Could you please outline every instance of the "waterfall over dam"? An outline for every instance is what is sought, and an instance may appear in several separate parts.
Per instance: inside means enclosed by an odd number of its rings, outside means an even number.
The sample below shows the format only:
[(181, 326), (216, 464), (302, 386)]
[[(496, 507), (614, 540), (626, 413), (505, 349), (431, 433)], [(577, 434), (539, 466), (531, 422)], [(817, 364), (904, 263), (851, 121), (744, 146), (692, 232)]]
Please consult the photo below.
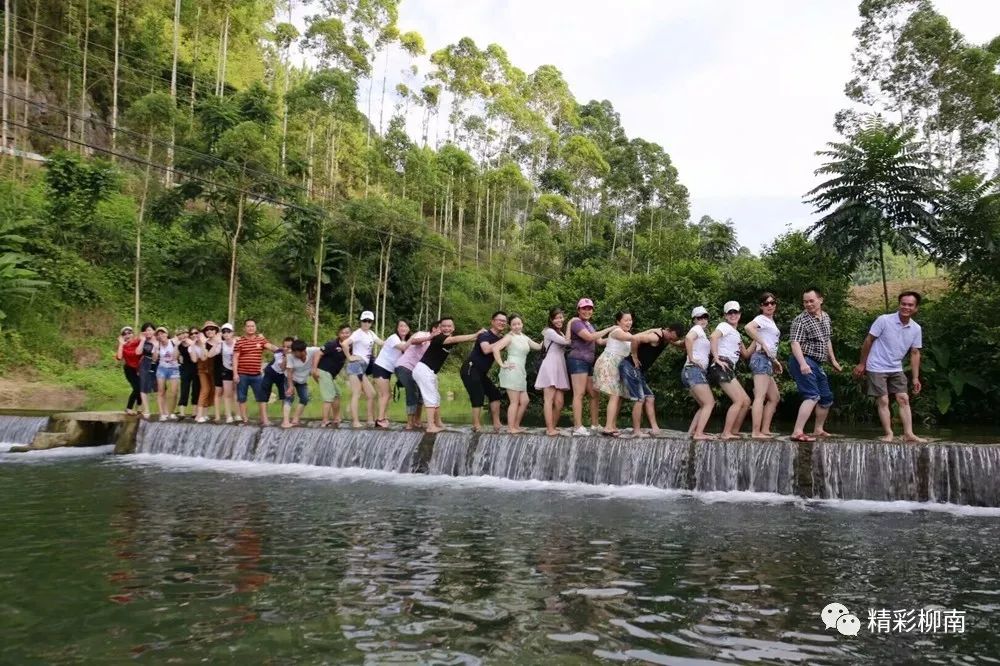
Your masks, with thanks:
[(765, 492), (821, 499), (935, 502), (1000, 507), (1000, 445), (939, 443), (921, 444), (887, 443), (839, 438), (813, 443), (797, 443), (786, 440), (740, 440), (693, 442), (679, 433), (671, 437), (623, 440), (598, 437), (549, 437), (542, 434), (516, 435), (451, 431), (430, 435), (418, 431), (329, 429), (306, 427), (285, 430), (252, 426), (143, 422), (138, 429), (135, 452), (278, 464), (296, 464), (452, 476), (490, 476), (518, 480), (532, 480), (587, 484), (640, 485), (676, 490)]

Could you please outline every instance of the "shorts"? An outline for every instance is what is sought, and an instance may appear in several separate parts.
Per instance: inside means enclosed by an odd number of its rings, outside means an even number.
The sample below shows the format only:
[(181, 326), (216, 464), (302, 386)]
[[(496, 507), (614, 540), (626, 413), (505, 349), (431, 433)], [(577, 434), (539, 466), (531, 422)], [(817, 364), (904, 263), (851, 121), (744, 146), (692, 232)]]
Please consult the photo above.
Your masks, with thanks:
[(140, 387), (140, 392), (148, 394), (157, 392), (156, 370), (152, 363), (152, 359), (145, 357), (140, 360), (138, 372)]
[(294, 394), (297, 394), (300, 405), (304, 407), (310, 402), (310, 395), (307, 383), (301, 383), (293, 382), (294, 391), (293, 396), (283, 395), (282, 399), (286, 404), (291, 405), (294, 400)]
[(774, 373), (772, 361), (766, 354), (759, 352), (755, 352), (751, 357), (749, 363), (753, 375), (765, 375), (772, 376)]
[(346, 369), (346, 373), (349, 377), (354, 376), (360, 378), (364, 376), (368, 365), (367, 361), (361, 360), (363, 361), (352, 361), (347, 363)]
[(470, 362), (467, 362), (461, 368), (460, 375), (471, 402), (472, 408), (482, 408), (487, 400), (491, 403), (502, 400), (502, 393), (494, 384), (487, 373), (477, 368)]
[(267, 401), (268, 396), (263, 396), (261, 391), (263, 379), (263, 375), (241, 375), (237, 387), (237, 402), (242, 404), (247, 402), (249, 390), (252, 388), (255, 399), (258, 403)]
[(802, 374), (799, 367), (799, 363), (792, 356), (788, 362), (789, 373), (795, 381), (798, 390), (803, 400), (817, 401), (820, 407), (826, 408), (832, 405), (834, 400), (828, 377), (819, 362), (808, 356), (804, 356), (805, 360), (811, 370), (811, 374)]
[(440, 406), (441, 400), (438, 385), (438, 378), (435, 372), (421, 362), (416, 365), (412, 374), (414, 380), (418, 387), (423, 401), (426, 407), (431, 408), (436, 408)]
[(908, 380), (904, 372), (900, 371), (882, 373), (870, 372), (867, 373), (867, 395), (874, 397), (879, 397), (890, 395), (905, 394), (908, 390)]
[(180, 380), (180, 370), (179, 366), (167, 366), (159, 365), (156, 370), (156, 378), (162, 380)]
[(690, 389), (697, 385), (706, 385), (709, 383), (705, 371), (701, 367), (694, 365), (685, 365), (682, 371), (681, 380), (682, 384), (685, 388)]
[(222, 367), (224, 368), (215, 372), (214, 383), (217, 388), (223, 388), (223, 382), (227, 381), (232, 382), (234, 378), (233, 370)]
[(393, 376), (393, 372), (385, 369), (377, 364), (373, 364), (371, 376), (376, 379), (381, 379), (390, 380)]
[(735, 379), (735, 372), (733, 368), (729, 367), (714, 362), (709, 365), (706, 375), (711, 384), (717, 386), (728, 383)]
[(571, 357), (567, 357), (566, 361), (567, 369), (570, 375), (580, 374), (593, 375), (594, 362)]
[(258, 395), (258, 401), (263, 402), (270, 402), (273, 388), (277, 386), (279, 400), (285, 400), (285, 392), (287, 381), (287, 377), (269, 365), (265, 368)]
[(335, 381), (330, 372), (321, 369), (318, 370), (319, 376), (319, 388), (322, 401), (326, 403), (333, 403), (339, 396), (339, 390)]
[(622, 388), (629, 399), (639, 402), (654, 397), (653, 393), (640, 369), (635, 367), (630, 358), (626, 358), (619, 364), (619, 372)]

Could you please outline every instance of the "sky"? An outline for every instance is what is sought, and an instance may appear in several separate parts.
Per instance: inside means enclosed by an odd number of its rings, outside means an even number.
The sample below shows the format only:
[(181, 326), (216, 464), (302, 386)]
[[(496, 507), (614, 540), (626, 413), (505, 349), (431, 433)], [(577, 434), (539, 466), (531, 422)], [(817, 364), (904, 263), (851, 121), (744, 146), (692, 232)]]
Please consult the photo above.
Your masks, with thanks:
[[(813, 173), (820, 163), (814, 153), (838, 137), (832, 125), (835, 112), (849, 105), (842, 88), (851, 75), (852, 32), (860, 21), (855, 0), (620, 0), (617, 4), (602, 0), (403, 0), (400, 6), (399, 28), (421, 32), (430, 53), (468, 35), (481, 47), (494, 42), (504, 47), (514, 65), (528, 72), (545, 63), (561, 70), (577, 100), (608, 99), (614, 104), (628, 135), (656, 142), (666, 148), (690, 193), (693, 221), (705, 214), (734, 221), (740, 243), (756, 252), (786, 230), (807, 226), (812, 211), (801, 202), (802, 195), (819, 182)], [(1000, 34), (1000, 0), (935, 0), (934, 5), (972, 42), (985, 42)]]

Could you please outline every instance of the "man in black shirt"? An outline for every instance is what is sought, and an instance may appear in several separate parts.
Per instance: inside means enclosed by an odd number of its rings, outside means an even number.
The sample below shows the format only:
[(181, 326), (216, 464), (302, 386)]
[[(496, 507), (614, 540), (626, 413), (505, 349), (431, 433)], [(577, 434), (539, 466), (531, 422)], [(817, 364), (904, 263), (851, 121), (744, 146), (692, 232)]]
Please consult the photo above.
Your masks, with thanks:
[(501, 425), (500, 417), (501, 393), (491, 380), (488, 374), (494, 363), (492, 345), (501, 339), (508, 322), (508, 316), (501, 310), (492, 315), (490, 329), (483, 332), (476, 338), (475, 343), (460, 371), (460, 375), (471, 402), (473, 430), (478, 433), (481, 428), (481, 413), (484, 402), (488, 398), (494, 430), (499, 433)]
[[(454, 335), (454, 323), (451, 317), (444, 317), (437, 323), (440, 333), (430, 339), (430, 343), (420, 361), (414, 368), (413, 378), (419, 388), (427, 414), (427, 433), (434, 433), (442, 431), (444, 427), (440, 417), (440, 398), (437, 374), (447, 359), (453, 347), (458, 344), (475, 340), (486, 330), (481, 329), (475, 333), (466, 335)], [(424, 340), (415, 340), (414, 345)]]
[(623, 388), (634, 402), (632, 413), (633, 437), (648, 437), (641, 429), (642, 415), (644, 408), (650, 424), (650, 433), (655, 436), (660, 434), (655, 412), (654, 395), (647, 382), (647, 374), (649, 369), (669, 345), (683, 347), (684, 326), (675, 322), (667, 327), (651, 329), (633, 336), (631, 346), (631, 356), (623, 359), (620, 369)]
[(351, 327), (344, 325), (338, 331), (337, 338), (326, 342), (319, 353), (314, 356), (312, 374), (313, 378), (318, 382), (323, 403), (321, 427), (326, 427), (332, 423), (336, 428), (340, 423), (340, 410), (339, 391), (335, 381), (336, 376), (340, 373), (346, 362), (346, 357), (343, 345), (352, 332)]

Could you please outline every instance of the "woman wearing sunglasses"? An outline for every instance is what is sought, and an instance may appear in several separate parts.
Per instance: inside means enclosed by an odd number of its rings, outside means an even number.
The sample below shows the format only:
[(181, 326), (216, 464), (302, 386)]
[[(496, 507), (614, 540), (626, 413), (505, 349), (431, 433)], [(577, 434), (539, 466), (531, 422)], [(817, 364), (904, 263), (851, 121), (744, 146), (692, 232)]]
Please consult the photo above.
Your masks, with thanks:
[(750, 358), (750, 364), (754, 382), (754, 396), (751, 409), (752, 427), (752, 437), (758, 439), (772, 438), (771, 423), (779, 401), (780, 395), (774, 375), (782, 373), (783, 368), (776, 354), (781, 333), (774, 321), (777, 303), (776, 297), (771, 292), (765, 292), (759, 300), (760, 313), (744, 327), (745, 332), (756, 344), (756, 350)]

